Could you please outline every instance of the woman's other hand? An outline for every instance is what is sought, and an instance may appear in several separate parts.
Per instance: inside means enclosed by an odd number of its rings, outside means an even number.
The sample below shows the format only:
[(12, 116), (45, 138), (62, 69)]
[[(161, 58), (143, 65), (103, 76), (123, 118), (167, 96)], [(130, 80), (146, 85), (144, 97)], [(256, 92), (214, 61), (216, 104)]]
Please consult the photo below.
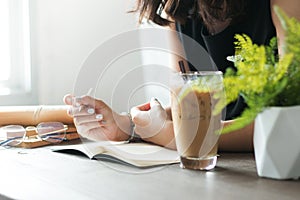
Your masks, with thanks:
[(165, 109), (161, 105), (157, 99), (152, 98), (150, 102), (131, 108), (131, 114), (133, 122), (135, 125), (135, 133), (139, 135), (143, 140), (147, 141), (163, 146), (174, 149), (176, 148), (174, 137), (173, 124)]

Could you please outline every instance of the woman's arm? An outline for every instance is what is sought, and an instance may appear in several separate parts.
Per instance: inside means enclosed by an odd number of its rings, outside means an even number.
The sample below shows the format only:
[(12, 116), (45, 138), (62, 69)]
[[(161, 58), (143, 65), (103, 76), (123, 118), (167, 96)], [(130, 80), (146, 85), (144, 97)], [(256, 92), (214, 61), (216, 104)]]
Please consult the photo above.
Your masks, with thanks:
[[(241, 129), (225, 134), (221, 135), (219, 141), (219, 149), (220, 151), (231, 152), (252, 152), (253, 150), (253, 138), (254, 126), (254, 122), (249, 125)], [(230, 125), (234, 120), (223, 121), (223, 125), (226, 126)]]
[(278, 40), (278, 44), (279, 54), (283, 54), (284, 41), (285, 37), (284, 34), (284, 30), (283, 30), (279, 20), (274, 11), (273, 7), (276, 5), (282, 9), (289, 17), (294, 17), (299, 20), (300, 20), (300, 1), (298, 0), (271, 0), (271, 7), (273, 23), (274, 23), (276, 29)]

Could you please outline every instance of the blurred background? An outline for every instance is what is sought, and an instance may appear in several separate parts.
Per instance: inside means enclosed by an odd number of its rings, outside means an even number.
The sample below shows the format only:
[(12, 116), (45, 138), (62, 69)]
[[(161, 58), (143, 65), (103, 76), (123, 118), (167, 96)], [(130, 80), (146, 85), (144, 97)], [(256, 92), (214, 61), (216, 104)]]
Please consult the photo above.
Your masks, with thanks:
[[(101, 0), (0, 0), (0, 105), (50, 105), (63, 104), (62, 99), (65, 94), (72, 93), (77, 76), (83, 64), (91, 53), (104, 42), (121, 33), (138, 28), (137, 17), (136, 13), (127, 13), (135, 7), (135, 0), (113, 0), (109, 1)], [(156, 84), (152, 90), (149, 84), (136, 89), (137, 94), (133, 101), (129, 100), (123, 104), (117, 105), (117, 109), (121, 111), (126, 104), (130, 101), (130, 106), (136, 104), (149, 100), (152, 96), (158, 97), (164, 104), (168, 104), (168, 97), (163, 93), (167, 92), (166, 88)], [(121, 66), (112, 67), (112, 70), (118, 70), (126, 61), (128, 65), (140, 65), (141, 62), (151, 64), (156, 63), (168, 65), (163, 52), (153, 52), (149, 51), (149, 55), (142, 54), (139, 52), (132, 54), (126, 59), (121, 60), (113, 64)], [(108, 101), (112, 98), (111, 93), (112, 88), (107, 88), (107, 90), (95, 91), (98, 97)], [(107, 80), (112, 82), (119, 80), (112, 71)], [(154, 74), (145, 73), (147, 77), (158, 76), (157, 72)], [(141, 27), (153, 27), (153, 25), (145, 24)], [(118, 99), (119, 103), (123, 99)], [(136, 78), (144, 78), (141, 76)], [(118, 76), (125, 76), (121, 74)]]
[[(1, 44), (7, 43), (6, 49), (1, 48), (1, 80), (2, 84), (1, 91), (2, 92), (1, 101), (2, 105), (9, 104), (13, 105), (18, 104), (62, 104), (62, 97), (67, 93), (72, 92), (75, 79), (82, 64), (90, 52), (103, 42), (114, 35), (137, 27), (136, 18), (134, 14), (128, 14), (127, 11), (133, 8), (133, 1), (121, 0), (106, 1), (102, 0), (1, 0), (0, 12), (2, 16), (1, 32), (7, 31), (9, 33), (1, 35)], [(4, 85), (4, 80), (18, 75), (23, 77), (18, 77), (20, 83), (11, 83), (11, 84), (10, 92)], [(7, 47), (17, 42), (16, 47), (12, 47), (22, 55), (16, 56), (12, 48)], [(9, 51), (11, 55), (2, 53)], [(22, 91), (28, 93), (21, 96)], [(11, 94), (11, 98), (4, 94)], [(16, 60), (22, 60), (20, 64)], [(8, 69), (15, 67), (19, 69)], [(5, 23), (6, 18), (9, 24)], [(17, 27), (14, 30), (13, 24)], [(11, 91), (15, 89), (20, 91)], [(11, 34), (15, 32), (19, 34)], [(26, 79), (22, 81), (19, 79)]]

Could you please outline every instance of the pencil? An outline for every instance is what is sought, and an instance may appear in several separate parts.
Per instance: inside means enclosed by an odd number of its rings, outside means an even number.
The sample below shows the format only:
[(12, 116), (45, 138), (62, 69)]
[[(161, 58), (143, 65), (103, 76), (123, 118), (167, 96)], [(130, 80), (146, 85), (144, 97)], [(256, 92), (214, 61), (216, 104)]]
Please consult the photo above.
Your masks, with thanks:
[(90, 88), (87, 93), (86, 96), (90, 96), (92, 92), (93, 88)]

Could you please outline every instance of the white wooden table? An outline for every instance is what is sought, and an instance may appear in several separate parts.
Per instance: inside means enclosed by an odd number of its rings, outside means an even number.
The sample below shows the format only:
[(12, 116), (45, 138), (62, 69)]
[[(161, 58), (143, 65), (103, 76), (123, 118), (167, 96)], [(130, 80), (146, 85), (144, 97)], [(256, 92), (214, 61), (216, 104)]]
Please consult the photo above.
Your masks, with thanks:
[(38, 149), (24, 150), (20, 149), (0, 150), (0, 199), (73, 199), (172, 199), (203, 199), (207, 200), (211, 199), (215, 200), (220, 199), (224, 200), (241, 199), (288, 200), (300, 199), (300, 180), (279, 181), (261, 178), (257, 177), (254, 159), (252, 154), (221, 154), (218, 160), (217, 166), (213, 171), (205, 172), (181, 169), (178, 164), (143, 170), (114, 163), (93, 160), (77, 155), (72, 155), (52, 152), (49, 148), (36, 148)]

